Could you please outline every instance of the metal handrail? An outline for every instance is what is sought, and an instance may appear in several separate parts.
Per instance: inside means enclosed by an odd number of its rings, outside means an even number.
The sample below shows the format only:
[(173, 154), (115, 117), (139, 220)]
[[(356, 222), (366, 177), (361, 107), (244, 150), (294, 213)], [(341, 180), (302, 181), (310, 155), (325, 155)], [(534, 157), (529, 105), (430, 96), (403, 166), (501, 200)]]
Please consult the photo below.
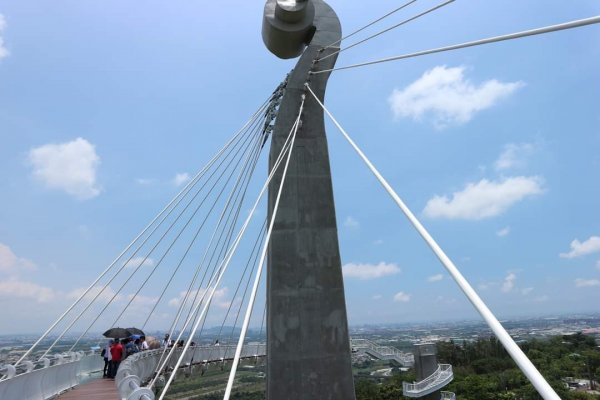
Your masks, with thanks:
[[(148, 388), (143, 386), (155, 373), (165, 348), (136, 353), (126, 358), (120, 365), (115, 378), (117, 388), (122, 398), (145, 400), (154, 400), (154, 393)], [(232, 359), (235, 353), (236, 345), (227, 345), (217, 346), (211, 345), (209, 346), (196, 346), (190, 349), (185, 355), (179, 369), (190, 368), (194, 365), (199, 365), (217, 362), (223, 363)], [(242, 358), (258, 358), (266, 355), (266, 344), (253, 344), (242, 347)], [(166, 368), (170, 370), (174, 367), (184, 348), (175, 349), (173, 356), (167, 363)]]
[(406, 353), (396, 348), (388, 346), (379, 345), (367, 339), (350, 339), (351, 347), (358, 350), (363, 349), (367, 349), (373, 352), (377, 353), (382, 356), (392, 356), (396, 358), (400, 362), (405, 365), (414, 365), (414, 356), (410, 353)]
[(70, 362), (78, 361), (86, 356), (99, 355), (93, 350), (87, 353), (83, 351), (73, 352), (63, 352), (57, 353), (35, 360), (27, 360), (20, 363), (15, 367), (10, 364), (0, 365), (0, 381), (1, 381), (40, 369), (47, 368), (51, 366), (64, 364)]
[(456, 398), (456, 397), (455, 393), (446, 391), (442, 391), (440, 400), (455, 400)]
[(445, 385), (447, 380), (452, 378), (453, 376), (452, 366), (449, 364), (439, 364), (437, 369), (429, 376), (421, 381), (412, 383), (403, 382), (403, 392), (418, 393), (423, 392), (434, 387), (440, 386), (440, 387)]
[(96, 353), (92, 352), (87, 355), (83, 352), (58, 353), (35, 361), (24, 361), (16, 368), (12, 365), (0, 366), (0, 372), (4, 375), (0, 383), (0, 400), (45, 400), (54, 398), (59, 394), (79, 384), (80, 377), (91, 372), (101, 370), (104, 364), (103, 358)]

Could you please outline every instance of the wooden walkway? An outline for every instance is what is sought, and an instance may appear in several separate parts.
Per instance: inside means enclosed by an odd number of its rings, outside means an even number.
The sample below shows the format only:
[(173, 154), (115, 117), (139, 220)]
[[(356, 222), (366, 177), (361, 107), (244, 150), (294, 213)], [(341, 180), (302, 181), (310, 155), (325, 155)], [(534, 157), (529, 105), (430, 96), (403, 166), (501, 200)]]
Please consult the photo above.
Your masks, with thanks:
[(75, 388), (59, 396), (57, 400), (119, 400), (120, 398), (116, 386), (115, 381), (111, 379), (99, 379), (88, 383), (76, 386)]

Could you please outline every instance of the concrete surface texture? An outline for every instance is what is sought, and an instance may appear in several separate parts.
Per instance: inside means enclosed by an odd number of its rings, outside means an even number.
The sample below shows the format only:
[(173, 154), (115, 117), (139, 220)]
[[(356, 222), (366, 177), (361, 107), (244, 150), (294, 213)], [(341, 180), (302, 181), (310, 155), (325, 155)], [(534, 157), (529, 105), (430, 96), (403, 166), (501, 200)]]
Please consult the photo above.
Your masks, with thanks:
[[(323, 111), (311, 95), (307, 92), (301, 127), (298, 132), (271, 239), (268, 257), (267, 296), (267, 398), (272, 400), (293, 399), (355, 399), (344, 292), (327, 142), (325, 134)], [(311, 69), (330, 69), (335, 63), (336, 55), (314, 65), (312, 60), (337, 50), (333, 47), (319, 54), (319, 49), (341, 38), (341, 26), (335, 13), (324, 1), (312, 0), (315, 10), (314, 24), (317, 29), (311, 41), (291, 74), (274, 129), (270, 157), (271, 169), (296, 118), (305, 88), (304, 84), (308, 82), (319, 98), (323, 99), (329, 74), (309, 75)], [(272, 181), (269, 193), (269, 215), (270, 219), (282, 176), (283, 166)]]

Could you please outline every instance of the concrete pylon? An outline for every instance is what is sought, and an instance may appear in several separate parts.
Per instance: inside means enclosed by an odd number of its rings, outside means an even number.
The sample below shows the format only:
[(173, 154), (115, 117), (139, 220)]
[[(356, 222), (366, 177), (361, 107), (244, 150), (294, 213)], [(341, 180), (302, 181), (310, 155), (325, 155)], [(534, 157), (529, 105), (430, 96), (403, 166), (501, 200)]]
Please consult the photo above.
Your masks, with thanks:
[[(433, 343), (414, 344), (413, 351), (415, 362), (414, 366), (416, 377), (416, 382), (421, 381), (433, 374), (438, 369), (437, 350), (437, 346)], [(419, 398), (423, 400), (440, 400), (441, 396), (441, 390), (439, 390)]]
[[(311, 95), (307, 93), (301, 126), (298, 132), (269, 247), (267, 273), (267, 400), (323, 399), (351, 400), (355, 398), (344, 291), (327, 142), (325, 134), (323, 111)], [(341, 38), (341, 28), (337, 16), (327, 4), (320, 0), (296, 1), (269, 0), (265, 8), (265, 19), (263, 25), (263, 39), (270, 50), (282, 58), (289, 58), (305, 49), (289, 78), (286, 91), (279, 110), (273, 133), (270, 155), (270, 169), (278, 156), (296, 118), (307, 81), (318, 97), (323, 100), (329, 74), (312, 75), (309, 82), (309, 71), (333, 68), (337, 57), (333, 56), (314, 65), (313, 60), (337, 50), (333, 47), (319, 54), (320, 49)], [(282, 168), (274, 177), (269, 190), (269, 219), (281, 180)], [(286, 39), (291, 44), (286, 48)]]

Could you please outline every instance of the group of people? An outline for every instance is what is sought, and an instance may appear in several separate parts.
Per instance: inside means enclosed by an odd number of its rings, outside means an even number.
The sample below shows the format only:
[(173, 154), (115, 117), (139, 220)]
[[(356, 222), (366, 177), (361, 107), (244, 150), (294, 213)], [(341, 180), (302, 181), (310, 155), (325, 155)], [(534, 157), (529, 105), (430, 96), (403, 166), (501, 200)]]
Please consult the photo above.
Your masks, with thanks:
[[(182, 339), (178, 341), (171, 339), (170, 338), (169, 334), (165, 334), (165, 336), (162, 342), (162, 347), (169, 347), (167, 348), (176, 347), (182, 347), (185, 345), (185, 341)], [(195, 346), (195, 342), (191, 341), (190, 346)]]
[(146, 340), (145, 336), (133, 336), (129, 338), (110, 340), (100, 354), (104, 359), (105, 365), (104, 363), (103, 376), (105, 378), (110, 378), (114, 379), (118, 370), (120, 363), (127, 357), (140, 351), (144, 351), (149, 349), (149, 346)]

